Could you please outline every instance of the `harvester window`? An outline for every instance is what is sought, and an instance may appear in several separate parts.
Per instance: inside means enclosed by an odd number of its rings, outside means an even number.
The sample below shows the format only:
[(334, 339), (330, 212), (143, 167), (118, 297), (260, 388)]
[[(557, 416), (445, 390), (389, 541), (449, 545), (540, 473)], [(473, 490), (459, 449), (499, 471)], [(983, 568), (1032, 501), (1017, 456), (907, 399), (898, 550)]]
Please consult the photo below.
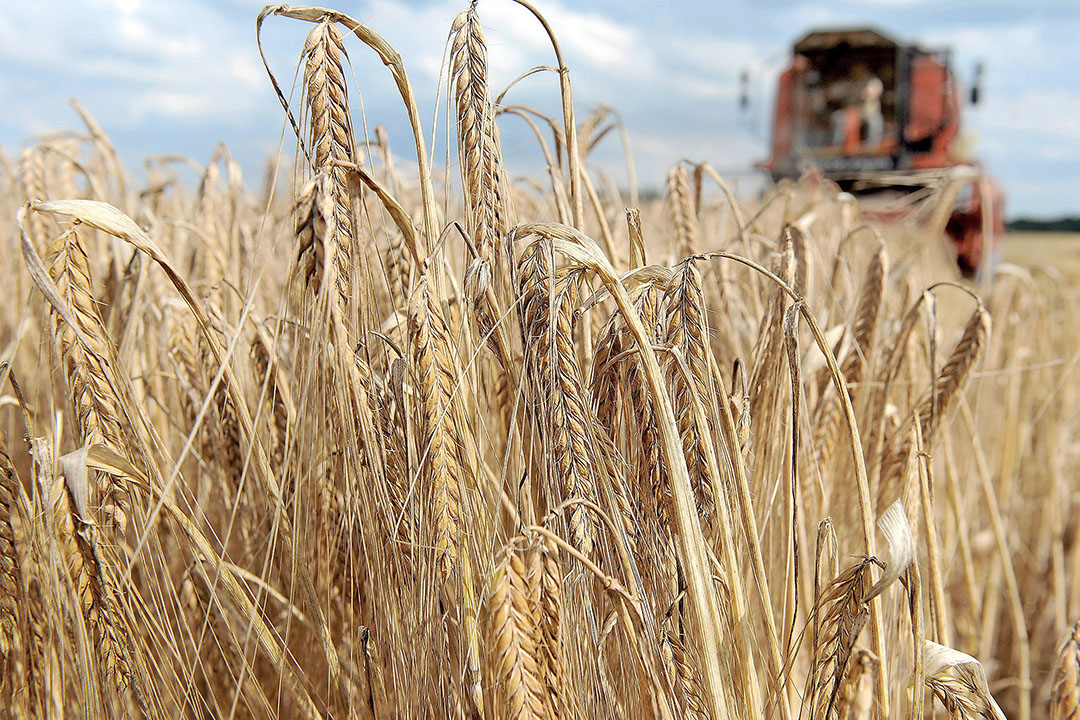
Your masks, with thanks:
[(801, 100), (796, 107), (796, 123), (801, 128), (800, 139), (803, 148), (866, 153), (878, 152), (889, 138), (895, 138), (895, 87), (894, 52), (885, 48), (857, 51), (839, 47), (810, 57), (797, 56), (794, 68), (802, 68)]

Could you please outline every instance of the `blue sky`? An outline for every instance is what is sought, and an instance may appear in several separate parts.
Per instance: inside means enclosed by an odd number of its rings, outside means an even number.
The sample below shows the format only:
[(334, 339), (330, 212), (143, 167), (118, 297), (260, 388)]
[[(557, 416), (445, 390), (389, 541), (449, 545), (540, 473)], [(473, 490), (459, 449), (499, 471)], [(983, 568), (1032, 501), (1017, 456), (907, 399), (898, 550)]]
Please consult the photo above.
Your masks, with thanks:
[[(555, 28), (571, 71), (579, 113), (603, 102), (619, 108), (629, 131), (641, 185), (660, 185), (667, 167), (678, 159), (707, 160), (724, 173), (744, 169), (765, 156), (773, 85), (793, 41), (813, 26), (873, 24), (899, 37), (954, 48), (954, 67), (965, 81), (979, 58), (985, 62), (984, 103), (966, 113), (966, 127), (977, 137), (980, 156), (1007, 189), (1009, 216), (1080, 214), (1080, 81), (1076, 80), (1076, 38), (1080, 36), (1080, 3), (1074, 0), (1010, 1), (885, 0), (681, 2), (533, 0)], [(34, 3), (0, 0), (0, 148), (12, 154), (33, 135), (76, 126), (78, 120), (67, 101), (75, 96), (99, 119), (133, 170), (147, 154), (185, 154), (205, 162), (218, 140), (227, 143), (253, 183), (259, 183), (265, 162), (283, 140), (286, 158), (294, 146), (255, 47), (255, 18), (264, 3), (245, 0), (46, 0)], [(396, 46), (406, 63), (430, 135), (444, 41), (451, 21), (467, 0), (366, 0), (328, 3), (370, 25)], [(500, 87), (530, 67), (553, 62), (545, 39), (532, 17), (509, 0), (482, 0), (479, 8), (489, 42), (492, 84)], [(351, 46), (357, 128), (385, 124), (397, 153), (406, 159), (412, 148), (406, 121), (388, 72), (369, 49)], [(286, 88), (291, 83), (306, 30), (301, 23), (271, 18), (264, 29), (264, 46), (273, 69)], [(508, 165), (514, 173), (536, 174), (539, 153), (516, 119), (501, 120)], [(558, 115), (557, 78), (549, 73), (532, 77), (513, 90), (508, 100)], [(612, 137), (593, 161), (621, 184), (624, 177), (617, 143)], [(738, 112), (738, 75), (744, 67), (752, 73), (752, 103), (748, 114)]]

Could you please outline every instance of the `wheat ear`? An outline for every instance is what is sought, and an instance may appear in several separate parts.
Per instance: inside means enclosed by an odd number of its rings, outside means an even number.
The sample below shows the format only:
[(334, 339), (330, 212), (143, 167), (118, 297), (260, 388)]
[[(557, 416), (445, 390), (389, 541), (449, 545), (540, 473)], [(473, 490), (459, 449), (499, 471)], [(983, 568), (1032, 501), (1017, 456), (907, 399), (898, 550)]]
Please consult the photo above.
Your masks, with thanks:
[[(695, 494), (698, 510), (706, 526), (710, 526), (716, 502), (708, 473), (708, 459), (704, 453), (703, 435), (714, 436), (709, 412), (710, 400), (714, 395), (708, 357), (708, 329), (701, 277), (692, 260), (688, 259), (678, 265), (670, 287), (664, 296), (666, 334), (664, 339), (667, 345), (680, 351), (682, 359), (673, 356), (668, 366), (668, 378), (674, 408)], [(704, 427), (699, 426), (694, 410), (696, 401), (706, 410)]]
[(1080, 621), (1070, 629), (1068, 635), (1060, 648), (1055, 669), (1050, 704), (1050, 720), (1080, 720)]
[(327, 231), (322, 238), (334, 267), (335, 287), (340, 305), (345, 307), (350, 300), (353, 256), (354, 221), (347, 169), (338, 163), (352, 163), (356, 161), (355, 144), (348, 104), (347, 83), (342, 61), (346, 54), (340, 29), (328, 20), (323, 20), (314, 27), (307, 37), (304, 50), (305, 65), (304, 76), (310, 125), (309, 135), (313, 166), (316, 173), (327, 175), (321, 194), (326, 198), (319, 200), (322, 212), (327, 215)]
[(926, 684), (952, 715), (962, 720), (982, 718), (989, 720), (1007, 720), (990, 692), (984, 668), (978, 660), (962, 652), (923, 639), (922, 646), (926, 670)]
[[(131, 457), (121, 426), (122, 404), (117, 394), (114, 374), (115, 352), (98, 311), (94, 294), (88, 259), (78, 234), (79, 222), (51, 243), (46, 254), (49, 274), (72, 313), (66, 317), (53, 308), (54, 333), (58, 340), (78, 422), (85, 444), (103, 443), (126, 458)], [(112, 476), (102, 474), (104, 505), (108, 508), (113, 522), (121, 529), (125, 527), (128, 506), (127, 489)]]
[(505, 230), (501, 206), (500, 188), (503, 173), (494, 124), (494, 115), (488, 89), (486, 43), (474, 0), (455, 22), (455, 32), (451, 49), (451, 76), (458, 127), (458, 139), (463, 188), (466, 204), (466, 229), (472, 239), (479, 260), (494, 265), (498, 263), (500, 238)]
[(10, 691), (13, 704), (21, 703), (23, 693), (19, 689), (27, 686), (28, 674), (27, 661), (32, 662), (32, 658), (24, 655), (24, 647), (20, 616), (25, 613), (22, 592), (23, 574), (16, 541), (15, 526), (12, 521), (18, 512), (19, 482), (9, 456), (0, 449), (0, 674), (0, 692)]
[(873, 686), (871, 670), (876, 660), (868, 650), (856, 650), (849, 662), (849, 667), (839, 689), (835, 703), (835, 720), (869, 720), (873, 702)]
[[(971, 315), (960, 339), (936, 379), (934, 387), (929, 390), (915, 410), (915, 416), (919, 422), (924, 445), (930, 449), (933, 436), (943, 417), (947, 415), (981, 357), (991, 330), (990, 315), (980, 303), (975, 312)], [(881, 483), (877, 502), (879, 511), (897, 497), (913, 448), (910, 432), (902, 425), (882, 463)]]
[[(284, 464), (290, 430), (295, 420), (296, 409), (286, 377), (281, 371), (280, 362), (274, 350), (273, 342), (265, 331), (260, 327), (251, 341), (250, 352), (260, 389), (264, 397), (264, 406), (269, 412), (270, 446), (270, 458), (279, 466)], [(261, 390), (265, 382), (265, 391)]]
[(671, 608), (661, 624), (661, 642), (665, 654), (674, 668), (678, 691), (684, 707), (686, 716), (695, 720), (703, 720), (710, 717), (701, 688), (701, 683), (697, 668), (686, 648), (684, 625), (680, 618), (677, 631), (672, 615), (678, 603), (672, 603)]
[(103, 676), (122, 696), (132, 685), (132, 673), (121, 629), (117, 627), (107, 593), (108, 585), (104, 577), (93, 525), (87, 524), (80, 515), (69, 487), (65, 485), (55, 510), (56, 522), (65, 556), (65, 560), (85, 623), (91, 634)]
[(501, 699), (501, 711), (497, 716), (513, 720), (528, 720), (544, 718), (544, 685), (540, 677), (535, 640), (537, 623), (529, 599), (529, 588), (522, 559), (513, 546), (509, 546), (496, 566), (492, 581), (492, 592), (488, 602), (488, 633), (489, 655), (493, 663), (497, 697)]
[(980, 302), (979, 306), (969, 319), (960, 339), (939, 375), (935, 386), (937, 390), (926, 397), (920, 405), (917, 412), (921, 423), (921, 433), (928, 446), (943, 417), (948, 413), (982, 355), (991, 330), (991, 319), (989, 314)]
[(430, 289), (428, 278), (425, 274), (419, 280), (409, 303), (409, 327), (414, 371), (419, 392), (425, 461), (423, 474), (431, 499), (434, 524), (436, 563), (444, 583), (457, 563), (459, 548), (460, 501), (463, 469), (459, 457), (461, 444), (451, 399), (458, 381), (450, 352), (448, 334), (440, 307)]
[(813, 650), (814, 660), (809, 680), (812, 684), (810, 697), (815, 718), (824, 719), (829, 717), (836, 700), (856, 640), (869, 619), (869, 606), (865, 599), (866, 589), (865, 583), (871, 561), (863, 560), (849, 567), (834, 580), (818, 602), (815, 611), (820, 617), (819, 633)]
[(546, 708), (549, 717), (554, 719), (563, 715), (565, 711), (567, 678), (562, 660), (563, 632), (563, 598), (562, 575), (559, 559), (559, 548), (550, 538), (540, 537), (534, 549), (536, 561), (531, 580), (535, 587), (532, 594), (535, 599), (534, 615), (537, 622), (535, 643), (539, 676), (544, 684)]
[[(25, 196), (28, 201), (42, 201), (48, 199), (43, 153), (40, 147), (33, 147), (25, 150), (19, 155), (18, 162), (19, 179)], [(45, 243), (50, 225), (48, 218), (37, 214), (32, 214), (27, 220), (27, 227), (28, 233), (35, 243)]]
[[(589, 405), (577, 359), (572, 323), (578, 277), (571, 274), (556, 279), (551, 256), (551, 246), (538, 240), (530, 246), (519, 263), (518, 279), (521, 302), (520, 319), (526, 351), (526, 370), (530, 375), (539, 411), (532, 414), (539, 436), (548, 444), (539, 451), (538, 462), (554, 470), (555, 480), (563, 499), (582, 498), (592, 501), (596, 500), (594, 468), (588, 459), (594, 455), (590, 432), (594, 419)], [(594, 523), (587, 510), (578, 504), (568, 508), (570, 532), (576, 547), (588, 556), (592, 551), (595, 532)]]
[[(637, 491), (640, 498), (647, 499), (646, 506), (651, 506), (660, 527), (669, 528), (673, 515), (673, 509), (670, 482), (663, 460), (662, 440), (654, 405), (648, 398), (649, 393), (641, 358), (637, 353), (628, 360), (628, 367), (625, 373), (628, 399), (641, 439), (637, 456), (637, 476), (642, 484)], [(635, 303), (635, 309), (652, 340), (659, 341), (656, 329), (661, 316), (661, 294), (655, 285), (649, 285), (639, 296)]]
[(683, 165), (677, 165), (670, 170), (668, 176), (668, 206), (672, 221), (676, 231), (676, 251), (680, 257), (689, 256), (699, 251), (695, 217), (689, 185), (687, 173)]

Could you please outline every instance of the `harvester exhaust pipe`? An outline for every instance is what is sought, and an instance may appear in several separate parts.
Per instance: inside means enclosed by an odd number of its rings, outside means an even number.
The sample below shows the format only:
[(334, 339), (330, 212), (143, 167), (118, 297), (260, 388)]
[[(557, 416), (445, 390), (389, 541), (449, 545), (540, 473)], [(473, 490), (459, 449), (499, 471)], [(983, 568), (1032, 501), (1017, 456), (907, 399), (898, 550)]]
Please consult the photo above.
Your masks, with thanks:
[(981, 60), (976, 62), (974, 69), (971, 89), (970, 94), (970, 101), (971, 105), (976, 105), (980, 102), (982, 91), (982, 81), (984, 68), (984, 64)]

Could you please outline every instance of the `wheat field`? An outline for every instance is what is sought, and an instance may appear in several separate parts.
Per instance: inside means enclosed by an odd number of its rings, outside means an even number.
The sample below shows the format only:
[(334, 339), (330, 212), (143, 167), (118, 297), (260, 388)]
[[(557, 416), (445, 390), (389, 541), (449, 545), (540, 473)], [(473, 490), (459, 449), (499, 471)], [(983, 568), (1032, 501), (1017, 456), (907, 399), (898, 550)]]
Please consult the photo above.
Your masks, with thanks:
[[(535, 9), (536, 32), (551, 40), (553, 67), (532, 81), (559, 84), (560, 108), (512, 106), (488, 82), (486, 42), (475, 2), (449, 28), (446, 81), (450, 165), (433, 164), (405, 61), (374, 29), (336, 11), (281, 6), (264, 9), (257, 24), (283, 23), (305, 39), (293, 90), (272, 74), (296, 153), (262, 184), (247, 185), (226, 147), (215, 150), (194, 188), (181, 181), (182, 158), (148, 158), (145, 183), (137, 183), (92, 115), (76, 104), (82, 128), (42, 138), (0, 161), (1, 268), (8, 297), (0, 316), (0, 716), (16, 718), (776, 718), (1080, 718), (1080, 521), (1079, 275), (1049, 259), (1002, 264), (978, 286), (961, 281), (940, 237), (953, 189), (941, 186), (911, 222), (880, 226), (863, 219), (856, 199), (811, 175), (740, 203), (709, 164), (673, 160), (659, 199), (640, 201), (636, 185), (619, 189), (590, 166), (590, 152), (621, 128), (610, 109), (578, 112), (557, 33)], [(358, 123), (353, 68), (392, 74), (412, 128), (413, 155), (394, 156), (386, 129)], [(547, 173), (522, 179), (503, 163), (498, 124), (509, 114), (529, 122)]]

